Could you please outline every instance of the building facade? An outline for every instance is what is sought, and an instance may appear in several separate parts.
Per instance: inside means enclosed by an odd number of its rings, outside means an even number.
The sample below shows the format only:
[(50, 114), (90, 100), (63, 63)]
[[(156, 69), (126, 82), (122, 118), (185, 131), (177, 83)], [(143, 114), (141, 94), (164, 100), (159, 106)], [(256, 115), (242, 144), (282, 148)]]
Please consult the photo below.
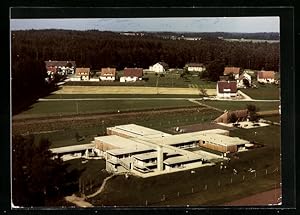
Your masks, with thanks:
[(237, 96), (237, 82), (235, 81), (218, 81), (217, 84), (217, 97), (220, 98), (233, 98)]
[(116, 68), (111, 68), (107, 67), (109, 68), (103, 68), (101, 69), (100, 80), (103, 81), (115, 81), (116, 79)]

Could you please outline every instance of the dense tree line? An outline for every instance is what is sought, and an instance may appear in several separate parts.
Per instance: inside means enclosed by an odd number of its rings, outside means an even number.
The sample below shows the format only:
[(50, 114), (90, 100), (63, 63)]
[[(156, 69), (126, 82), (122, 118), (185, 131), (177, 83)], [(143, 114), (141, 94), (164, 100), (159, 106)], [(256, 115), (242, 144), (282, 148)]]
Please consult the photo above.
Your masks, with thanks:
[(138, 67), (147, 68), (151, 65), (159, 61), (163, 61), (169, 64), (169, 68), (183, 68), (187, 62), (197, 62), (206, 64), (208, 68), (206, 76), (215, 81), (222, 72), (224, 66), (235, 66), (245, 68), (258, 70), (262, 69), (278, 71), (279, 63), (279, 43), (228, 42), (211, 36), (206, 37), (198, 41), (176, 40), (168, 40), (160, 38), (155, 35), (147, 34), (143, 36), (127, 36), (112, 32), (102, 32), (95, 30), (86, 31), (56, 30), (37, 30), (15, 31), (11, 32), (12, 50), (12, 93), (13, 113), (17, 113), (21, 109), (27, 106), (37, 98), (49, 91), (49, 87), (44, 80), (47, 75), (44, 62), (46, 60), (75, 60), (78, 67), (89, 67), (92, 69), (99, 69), (103, 67), (115, 67), (119, 70), (125, 67)]
[(75, 60), (78, 66), (87, 66), (93, 69), (98, 69), (102, 67), (113, 66), (122, 69), (125, 67), (134, 67), (132, 66), (147, 68), (151, 65), (159, 61), (165, 61), (171, 67), (175, 67), (182, 68), (187, 62), (198, 62), (207, 64), (216, 60), (222, 62), (226, 65), (238, 66), (244, 68), (261, 69), (263, 68), (278, 71), (279, 59), (279, 44), (242, 42), (242, 43), (228, 42), (214, 38), (209, 38), (198, 41), (166, 40), (151, 36), (126, 36), (111, 32), (87, 31), (51, 30), (28, 30), (26, 31), (16, 31), (12, 32), (12, 57), (13, 63), (27, 56), (36, 61), (53, 60)]

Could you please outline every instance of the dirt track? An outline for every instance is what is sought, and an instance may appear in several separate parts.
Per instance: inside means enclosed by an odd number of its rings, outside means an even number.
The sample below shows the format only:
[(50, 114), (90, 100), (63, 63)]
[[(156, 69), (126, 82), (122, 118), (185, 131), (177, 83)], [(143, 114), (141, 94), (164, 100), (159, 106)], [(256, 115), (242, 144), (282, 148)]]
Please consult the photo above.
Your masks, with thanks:
[[(62, 86), (62, 88), (55, 92), (53, 93), (58, 94), (174, 94), (199, 95), (199, 90), (196, 88), (179, 88), (157, 87), (159, 88), (153, 87), (149, 87), (117, 86)], [(216, 95), (216, 89), (206, 89), (208, 95)]]

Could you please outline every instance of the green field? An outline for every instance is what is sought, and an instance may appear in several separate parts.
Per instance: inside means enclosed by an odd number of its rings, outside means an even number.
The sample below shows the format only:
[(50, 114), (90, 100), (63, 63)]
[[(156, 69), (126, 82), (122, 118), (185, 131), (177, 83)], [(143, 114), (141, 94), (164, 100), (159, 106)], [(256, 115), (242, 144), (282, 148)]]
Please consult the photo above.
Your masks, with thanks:
[(278, 110), (278, 105), (279, 107), (280, 102), (264, 102), (246, 101), (248, 102), (242, 101), (201, 101), (201, 103), (212, 106), (213, 107), (219, 108), (223, 110), (235, 110), (246, 109), (248, 104), (251, 104), (256, 106), (259, 110), (259, 111), (274, 110)]
[[(197, 87), (197, 85), (201, 86), (202, 88), (211, 89), (215, 89), (216, 87), (216, 83), (214, 82), (201, 80), (198, 76), (192, 76), (192, 74), (188, 75), (184, 78), (180, 77), (180, 74), (172, 73), (166, 73), (163, 77), (159, 77), (152, 73), (147, 74), (143, 77), (150, 79), (146, 82), (145, 81), (145, 86), (156, 86), (157, 82), (159, 87)], [(194, 74), (197, 75), (197, 73)]]
[(188, 101), (182, 100), (175, 100), (177, 101), (169, 100), (145, 100), (141, 101), (123, 100), (118, 101), (41, 101), (34, 104), (27, 110), (21, 113), (20, 115), (24, 115), (32, 117), (47, 116), (55, 116), (72, 114), (93, 113), (109, 113), (121, 111), (149, 110), (150, 109), (173, 108), (185, 107), (190, 106), (197, 106), (197, 104), (192, 103)]
[(257, 84), (258, 88), (252, 88), (242, 89), (240, 90), (249, 96), (254, 99), (268, 99), (272, 100), (279, 99), (280, 91), (280, 89), (278, 85), (270, 84), (260, 85), (262, 84)]
[[(45, 133), (35, 134), (35, 140), (38, 141), (43, 137), (48, 138), (51, 142), (51, 148), (80, 144), (89, 143), (98, 135), (104, 135), (107, 127), (124, 124), (133, 123), (152, 128), (164, 131), (170, 133), (169, 128), (172, 127), (194, 124), (196, 123), (209, 122), (216, 118), (220, 113), (216, 111), (210, 110), (206, 110), (204, 111), (184, 112), (180, 114), (179, 118), (177, 113), (165, 113), (150, 115), (142, 115), (137, 117), (131, 118), (128, 117), (124, 118), (116, 117), (112, 117), (102, 122), (100, 120), (94, 124), (89, 124), (88, 126), (84, 124), (79, 122), (74, 128), (66, 128), (66, 129), (49, 133)], [(75, 135), (77, 133), (84, 138), (82, 141), (76, 141)]]
[[(226, 169), (220, 170), (219, 164), (213, 167), (205, 167), (196, 169), (194, 175), (189, 171), (168, 174), (144, 179), (132, 176), (127, 179), (123, 176), (119, 176), (109, 181), (106, 188), (103, 193), (91, 199), (91, 203), (95, 205), (116, 205), (145, 206), (147, 201), (147, 206), (166, 205), (195, 205), (199, 206), (204, 205), (217, 205), (257, 193), (272, 189), (279, 185), (280, 181), (280, 127), (275, 126), (251, 129), (251, 131), (244, 129), (237, 129), (231, 132), (231, 136), (237, 136), (241, 138), (256, 141), (265, 146), (246, 152), (242, 152), (235, 155), (238, 157), (232, 157), (229, 163), (225, 161)], [(255, 173), (247, 171), (251, 168), (257, 171)], [(237, 170), (237, 175), (233, 174), (233, 169)], [(161, 200), (164, 195), (165, 201)]]

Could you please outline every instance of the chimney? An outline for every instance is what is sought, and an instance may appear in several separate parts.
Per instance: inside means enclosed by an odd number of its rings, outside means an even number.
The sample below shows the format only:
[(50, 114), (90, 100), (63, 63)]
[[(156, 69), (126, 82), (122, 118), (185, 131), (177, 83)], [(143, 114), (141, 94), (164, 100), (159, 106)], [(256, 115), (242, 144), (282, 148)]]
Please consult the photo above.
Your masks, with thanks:
[(163, 151), (162, 146), (158, 145), (157, 148), (157, 170), (159, 171), (163, 171)]

